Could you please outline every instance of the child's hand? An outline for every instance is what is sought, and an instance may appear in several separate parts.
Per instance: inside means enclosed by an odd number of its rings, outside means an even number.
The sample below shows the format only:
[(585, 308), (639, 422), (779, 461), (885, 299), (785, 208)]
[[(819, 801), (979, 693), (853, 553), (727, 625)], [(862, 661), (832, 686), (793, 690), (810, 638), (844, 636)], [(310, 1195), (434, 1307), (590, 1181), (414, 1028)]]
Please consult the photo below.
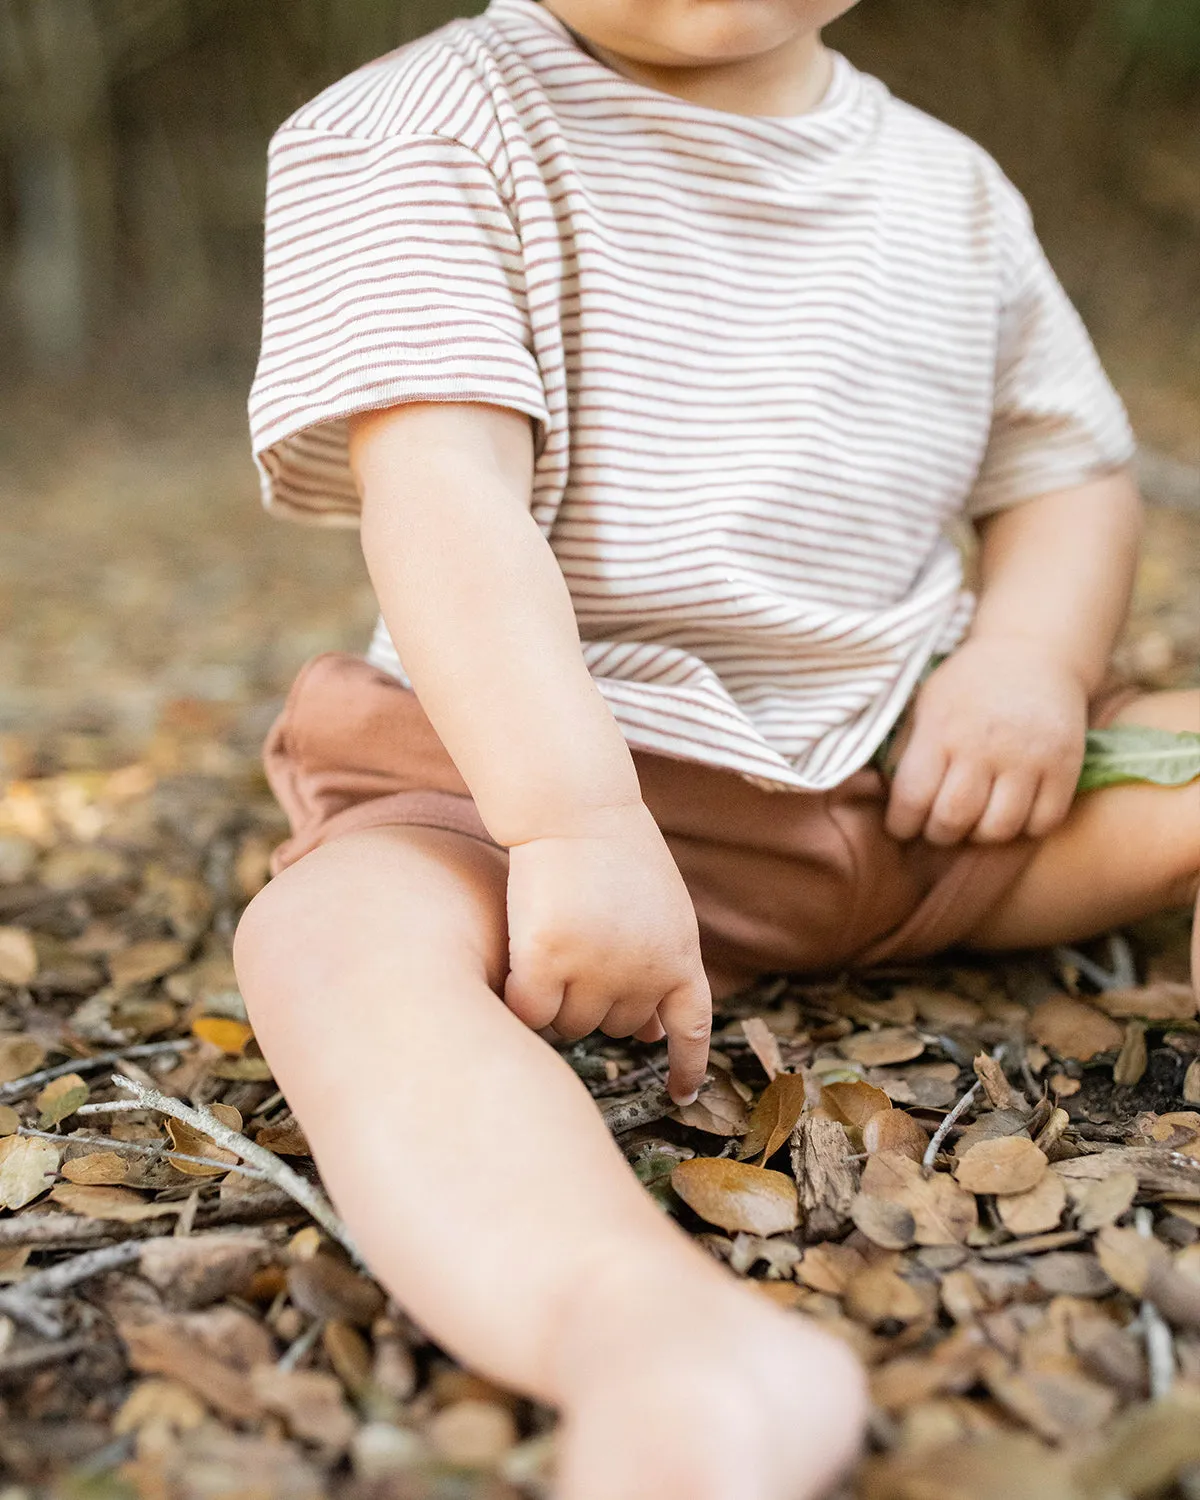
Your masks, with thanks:
[(968, 837), (977, 842), (1005, 842), (1023, 834), (1041, 838), (1063, 821), (1071, 805), (1082, 765), (1087, 727), (1088, 694), (1078, 675), (1030, 639), (992, 637), (968, 640), (929, 677), (917, 696), (891, 790), (885, 826), (894, 837), (907, 840), (921, 834), (934, 845), (953, 845)]
[(509, 1007), (535, 1031), (550, 1026), (564, 1039), (576, 1039), (599, 1029), (611, 1036), (668, 1041), (671, 1097), (680, 1102), (699, 1089), (705, 1075), (712, 1015), (710, 990), (701, 963), (695, 914), (685, 884), (648, 810), (640, 803), (592, 814), (568, 832), (513, 845), (509, 852), (508, 903), (510, 967), (504, 998)]

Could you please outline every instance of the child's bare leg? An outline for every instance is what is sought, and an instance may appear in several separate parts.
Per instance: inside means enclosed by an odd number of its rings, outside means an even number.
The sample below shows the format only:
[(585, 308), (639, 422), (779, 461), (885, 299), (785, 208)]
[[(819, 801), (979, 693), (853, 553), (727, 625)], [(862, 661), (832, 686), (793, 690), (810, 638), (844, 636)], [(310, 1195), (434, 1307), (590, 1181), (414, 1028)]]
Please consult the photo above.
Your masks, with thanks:
[(498, 999), (506, 964), (505, 856), (477, 842), (435, 829), (393, 828), (345, 837), (310, 854), (271, 883), (250, 906), (237, 935), (235, 960), (257, 1034), (311, 1141), (325, 1181), (374, 1272), (431, 1333), (478, 1371), (565, 1408), (562, 1494), (570, 1500), (798, 1500), (819, 1494), (853, 1451), (862, 1417), (861, 1378), (845, 1350), (805, 1322), (740, 1287), (667, 1221), (635, 1181), (573, 1072)]
[[(1081, 939), (1151, 914), (1192, 903), (1200, 883), (1200, 783), (1171, 788), (1129, 783), (1080, 796), (1066, 822), (1046, 839), (1016, 885), (969, 939), (972, 946), (991, 949), (1036, 946)], [(1149, 694), (1128, 704), (1116, 722), (1200, 732), (1200, 690)], [(1200, 984), (1200, 945), (1193, 935), (1193, 978)]]

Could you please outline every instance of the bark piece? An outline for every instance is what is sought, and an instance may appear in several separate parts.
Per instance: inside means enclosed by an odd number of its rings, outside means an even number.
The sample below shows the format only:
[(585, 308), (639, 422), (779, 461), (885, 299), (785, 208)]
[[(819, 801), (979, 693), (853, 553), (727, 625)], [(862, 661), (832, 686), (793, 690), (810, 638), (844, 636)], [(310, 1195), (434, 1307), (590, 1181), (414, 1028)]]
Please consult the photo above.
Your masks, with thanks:
[(814, 1115), (803, 1117), (791, 1135), (791, 1165), (798, 1189), (804, 1239), (810, 1243), (838, 1236), (848, 1223), (859, 1184), (857, 1168), (849, 1159), (851, 1153), (846, 1131), (841, 1123)]

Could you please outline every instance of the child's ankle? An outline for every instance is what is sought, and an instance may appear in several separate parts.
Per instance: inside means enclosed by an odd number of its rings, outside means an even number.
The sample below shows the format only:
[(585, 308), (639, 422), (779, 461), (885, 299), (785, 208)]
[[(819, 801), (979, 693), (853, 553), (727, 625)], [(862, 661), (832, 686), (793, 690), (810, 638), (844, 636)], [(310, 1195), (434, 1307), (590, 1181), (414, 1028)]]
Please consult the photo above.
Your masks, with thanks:
[(607, 1370), (627, 1369), (630, 1349), (656, 1340), (662, 1313), (684, 1300), (694, 1299), (697, 1305), (738, 1291), (726, 1273), (697, 1248), (682, 1240), (678, 1245), (656, 1240), (647, 1244), (625, 1242), (597, 1255), (579, 1274), (562, 1303), (553, 1338), (549, 1367), (560, 1398), (569, 1399), (572, 1392), (603, 1377)]

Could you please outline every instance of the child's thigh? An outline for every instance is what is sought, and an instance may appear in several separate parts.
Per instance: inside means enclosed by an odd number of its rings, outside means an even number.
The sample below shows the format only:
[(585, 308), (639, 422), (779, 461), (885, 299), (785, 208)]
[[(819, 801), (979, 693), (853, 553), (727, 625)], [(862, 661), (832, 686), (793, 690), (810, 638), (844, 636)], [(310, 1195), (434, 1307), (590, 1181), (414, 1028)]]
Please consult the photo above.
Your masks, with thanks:
[[(1079, 796), (1066, 822), (1043, 842), (1018, 881), (966, 942), (985, 948), (1023, 947), (1080, 939), (1161, 910), (1184, 906), (1194, 899), (1200, 875), (1200, 781), (1176, 788), (1126, 783)], [(1116, 715), (1114, 722), (1178, 730), (1200, 731), (1200, 690), (1154, 693), (1133, 700)]]
[(234, 962), (256, 1025), (277, 1007), (293, 1015), (306, 1004), (325, 1007), (331, 1020), (347, 997), (379, 990), (395, 997), (436, 984), (481, 980), (500, 993), (507, 973), (506, 853), (470, 837), (442, 829), (405, 825), (352, 833), (324, 844), (281, 872), (256, 896), (242, 917), (234, 942)]

